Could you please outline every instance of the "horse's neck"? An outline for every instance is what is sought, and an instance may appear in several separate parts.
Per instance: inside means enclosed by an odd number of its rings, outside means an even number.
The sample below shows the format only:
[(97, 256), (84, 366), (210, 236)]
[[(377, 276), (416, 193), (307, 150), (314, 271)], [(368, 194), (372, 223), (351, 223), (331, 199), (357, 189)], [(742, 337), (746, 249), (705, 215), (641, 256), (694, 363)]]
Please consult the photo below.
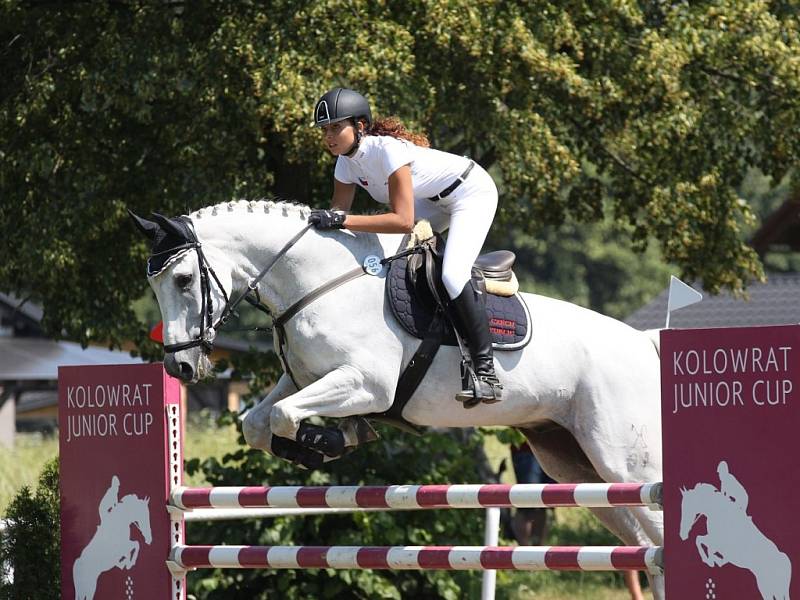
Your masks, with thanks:
[[(307, 223), (308, 209), (304, 207), (259, 202), (254, 206), (244, 203), (234, 203), (230, 210), (219, 210), (216, 215), (193, 219), (197, 233), (213, 266), (224, 262), (230, 273), (234, 292), (244, 291), (247, 285)], [(351, 269), (373, 248), (375, 253), (381, 253), (381, 242), (377, 236), (370, 234), (353, 235), (349, 232), (333, 232), (321, 233), (311, 229), (285, 254), (281, 257), (259, 285), (259, 292), (263, 301), (274, 313), (279, 314), (310, 291)]]
[(703, 514), (707, 514), (706, 509), (710, 508), (718, 504), (721, 498), (723, 497), (720, 491), (710, 484), (699, 484), (695, 491), (696, 507), (697, 505)]

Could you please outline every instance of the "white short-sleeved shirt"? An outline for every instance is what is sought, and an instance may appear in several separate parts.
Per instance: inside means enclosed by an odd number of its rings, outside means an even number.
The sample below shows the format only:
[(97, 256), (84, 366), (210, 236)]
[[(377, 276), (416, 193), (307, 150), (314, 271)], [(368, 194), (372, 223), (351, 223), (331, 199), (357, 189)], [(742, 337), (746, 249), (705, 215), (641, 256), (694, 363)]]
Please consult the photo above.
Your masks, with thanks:
[(401, 166), (410, 165), (415, 200), (419, 201), (436, 195), (453, 183), (464, 171), (470, 162), (467, 158), (433, 149), (418, 146), (408, 141), (388, 136), (365, 136), (351, 158), (340, 154), (337, 160), (334, 176), (340, 182), (359, 185), (368, 192), (373, 199), (384, 204), (389, 204), (388, 178)]

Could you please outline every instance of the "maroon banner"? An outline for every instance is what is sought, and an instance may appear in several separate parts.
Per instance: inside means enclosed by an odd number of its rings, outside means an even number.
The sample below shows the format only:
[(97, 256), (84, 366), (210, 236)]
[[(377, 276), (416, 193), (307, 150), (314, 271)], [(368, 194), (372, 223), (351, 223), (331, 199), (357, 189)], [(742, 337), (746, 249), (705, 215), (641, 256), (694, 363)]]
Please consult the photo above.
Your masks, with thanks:
[(797, 442), (800, 429), (800, 325), (771, 327), (685, 330), (668, 330), (661, 333), (666, 592), (668, 598), (743, 599), (800, 597), (800, 566), (800, 541), (795, 493), (800, 487), (800, 455)]
[(115, 598), (130, 600), (137, 598), (169, 598), (172, 580), (165, 564), (169, 551), (168, 482), (167, 435), (165, 405), (179, 403), (180, 389), (178, 381), (168, 376), (160, 363), (159, 364), (59, 367), (59, 420), (60, 442), (62, 598), (84, 600)]

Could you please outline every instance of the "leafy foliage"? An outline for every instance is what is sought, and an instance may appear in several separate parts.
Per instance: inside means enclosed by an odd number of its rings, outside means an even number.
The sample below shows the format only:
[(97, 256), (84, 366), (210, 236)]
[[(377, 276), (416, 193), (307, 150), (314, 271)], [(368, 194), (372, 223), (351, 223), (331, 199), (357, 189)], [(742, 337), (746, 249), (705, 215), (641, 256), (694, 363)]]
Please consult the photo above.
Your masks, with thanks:
[(58, 600), (60, 595), (60, 510), (58, 460), (54, 459), (46, 464), (40, 476), (36, 490), (33, 494), (29, 487), (23, 487), (12, 501), (5, 516), (6, 528), (0, 535), (0, 566), (13, 569), (13, 582), (9, 582), (0, 573), (0, 599), (6, 600), (34, 598), (44, 600)]
[(331, 163), (309, 123), (313, 103), (325, 89), (341, 83), (364, 91), (380, 114), (397, 114), (412, 125), (426, 130), (437, 148), (470, 154), (495, 173), (501, 188), (501, 222), (515, 224), (521, 235), (540, 234), (542, 226), (601, 221), (605, 215), (628, 226), (639, 251), (650, 238), (689, 280), (701, 279), (706, 290), (742, 289), (762, 268), (741, 234), (754, 215), (736, 191), (749, 167), (757, 167), (778, 182), (796, 163), (800, 149), (800, 61), (797, 6), (786, 1), (610, 2), (481, 2), (476, 0), (387, 2), (243, 2), (39, 4), (7, 0), (0, 3), (0, 67), (5, 77), (0, 99), (0, 253), (0, 288), (42, 301), (48, 331), (82, 341), (133, 339), (145, 354), (155, 352), (129, 308), (146, 286), (140, 271), (146, 249), (126, 220), (125, 208), (174, 214), (235, 197), (287, 195), (315, 205), (326, 205), (331, 189)]
[(528, 236), (518, 227), (511, 228), (510, 239), (501, 238), (497, 233), (491, 236), (490, 243), (498, 247), (512, 246), (517, 257), (514, 269), (519, 279), (521, 290), (563, 299), (622, 320), (663, 290), (671, 271), (652, 244), (642, 252), (633, 252), (630, 243), (630, 232), (607, 219), (601, 222), (580, 225), (567, 223), (559, 227), (552, 226), (544, 227), (536, 237)]

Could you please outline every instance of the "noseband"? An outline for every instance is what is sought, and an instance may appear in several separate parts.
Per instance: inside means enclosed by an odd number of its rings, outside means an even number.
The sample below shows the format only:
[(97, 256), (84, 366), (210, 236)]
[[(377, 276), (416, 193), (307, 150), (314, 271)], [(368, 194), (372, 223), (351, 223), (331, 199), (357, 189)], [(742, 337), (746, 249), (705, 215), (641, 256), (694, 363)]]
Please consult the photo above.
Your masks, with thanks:
[[(257, 287), (260, 282), (280, 259), (313, 225), (307, 225), (289, 241), (283, 247), (263, 269), (248, 284), (247, 290), (235, 299), (231, 300), (202, 250), (202, 244), (198, 241), (191, 222), (187, 220), (187, 229), (189, 240), (184, 244), (150, 256), (180, 251), (194, 249), (197, 255), (200, 275), (201, 297), (200, 323), (201, 333), (198, 337), (188, 341), (164, 345), (164, 353), (172, 353), (191, 348), (200, 346), (205, 354), (210, 354), (213, 349), (213, 345), (218, 329), (224, 325), (240, 303), (252, 293), (257, 294)], [(225, 304), (219, 319), (214, 323), (213, 316), (213, 302), (211, 292), (211, 277), (225, 298)]]

